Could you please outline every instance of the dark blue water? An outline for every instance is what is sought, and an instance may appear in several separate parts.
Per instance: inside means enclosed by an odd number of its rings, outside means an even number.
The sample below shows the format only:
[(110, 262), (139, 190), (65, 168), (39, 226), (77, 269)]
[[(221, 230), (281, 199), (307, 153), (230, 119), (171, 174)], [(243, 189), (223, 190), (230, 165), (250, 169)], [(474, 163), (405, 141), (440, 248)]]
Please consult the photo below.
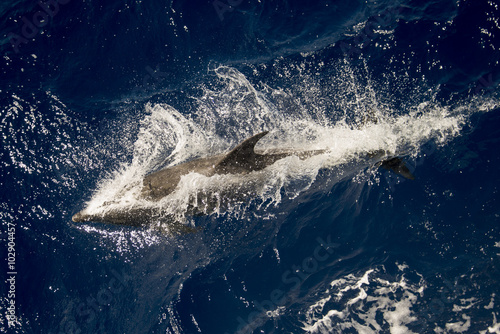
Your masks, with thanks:
[[(1, 4), (0, 151), (1, 170), (0, 305), (0, 329), (11, 333), (500, 333), (499, 283), (500, 247), (499, 158), (500, 4), (496, 1), (240, 1), (116, 1), (50, 0), (45, 2), (8, 0)], [(200, 228), (194, 233), (175, 235), (148, 228), (135, 228), (94, 223), (74, 224), (70, 217), (89, 204), (115, 200), (113, 191), (154, 170), (205, 155), (224, 152), (249, 136), (264, 130), (272, 130), (263, 147), (327, 148), (330, 152), (306, 161), (287, 159), (264, 171), (253, 199), (203, 217), (185, 217), (182, 223)], [(380, 147), (403, 157), (417, 179), (409, 181), (359, 157)], [(225, 180), (192, 178), (183, 183), (175, 199), (182, 202), (182, 190), (197, 189), (196, 181), (224, 186)], [(360, 128), (360, 120), (373, 113), (380, 121)], [(141, 202), (128, 199), (130, 206)]]

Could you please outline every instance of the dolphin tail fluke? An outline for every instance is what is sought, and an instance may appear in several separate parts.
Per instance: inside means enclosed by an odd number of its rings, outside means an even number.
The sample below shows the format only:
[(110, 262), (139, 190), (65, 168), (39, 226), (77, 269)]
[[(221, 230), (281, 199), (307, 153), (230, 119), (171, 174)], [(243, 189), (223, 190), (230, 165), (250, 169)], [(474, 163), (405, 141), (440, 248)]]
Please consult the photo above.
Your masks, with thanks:
[(383, 161), (380, 166), (387, 170), (391, 170), (397, 174), (398, 174), (408, 179), (413, 180), (415, 179), (414, 175), (412, 174), (401, 158), (397, 157), (387, 160)]
[(408, 179), (413, 180), (416, 178), (414, 176), (406, 166), (406, 165), (403, 164), (398, 170), (397, 173)]

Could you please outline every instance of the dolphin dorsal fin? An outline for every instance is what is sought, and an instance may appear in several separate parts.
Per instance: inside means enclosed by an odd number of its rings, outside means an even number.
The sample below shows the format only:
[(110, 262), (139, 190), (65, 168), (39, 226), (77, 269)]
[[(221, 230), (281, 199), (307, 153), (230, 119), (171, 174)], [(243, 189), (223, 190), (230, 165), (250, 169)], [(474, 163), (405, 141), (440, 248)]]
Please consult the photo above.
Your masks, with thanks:
[(227, 154), (219, 161), (215, 167), (216, 173), (226, 173), (230, 172), (230, 170), (235, 168), (240, 169), (245, 169), (251, 171), (255, 169), (255, 159), (256, 155), (254, 151), (255, 144), (270, 131), (264, 131), (249, 138), (245, 140), (237, 146)]

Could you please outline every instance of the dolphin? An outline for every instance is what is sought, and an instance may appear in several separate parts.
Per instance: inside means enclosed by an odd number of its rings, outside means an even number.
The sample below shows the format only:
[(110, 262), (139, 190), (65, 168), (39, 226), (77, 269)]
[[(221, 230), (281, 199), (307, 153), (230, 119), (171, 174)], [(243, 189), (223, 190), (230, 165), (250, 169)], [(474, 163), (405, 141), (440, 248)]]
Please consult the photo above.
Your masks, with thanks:
[[(220, 174), (244, 175), (252, 172), (261, 170), (286, 157), (294, 155), (303, 160), (318, 154), (326, 153), (327, 149), (304, 151), (284, 151), (276, 150), (261, 154), (255, 152), (255, 146), (260, 139), (266, 135), (269, 131), (263, 131), (243, 141), (229, 152), (224, 154), (200, 158), (174, 166), (165, 168), (147, 175), (143, 180), (140, 198), (151, 202), (158, 202), (176, 190), (182, 176), (192, 173), (197, 173), (208, 177)], [(144, 226), (157, 221), (168, 221), (169, 231), (188, 233), (196, 230), (181, 223), (177, 220), (167, 216), (157, 207), (146, 207), (138, 205), (127, 209), (110, 207), (99, 214), (88, 213), (86, 208), (72, 216), (72, 222), (98, 222), (132, 226)], [(400, 157), (388, 157), (386, 152), (382, 150), (370, 153), (366, 156), (371, 159), (386, 159), (378, 162), (377, 166), (385, 168), (410, 179), (415, 179)], [(189, 209), (187, 213), (193, 215), (205, 215), (213, 209), (216, 201), (210, 192), (200, 191), (193, 200), (203, 204), (198, 207), (194, 206)], [(228, 189), (227, 193), (221, 192), (222, 196), (227, 196), (229, 201), (232, 197), (246, 197), (246, 187), (251, 187), (251, 181), (247, 184), (239, 185), (237, 189)]]
[[(193, 172), (209, 177), (218, 174), (227, 174), (242, 175), (261, 170), (281, 159), (293, 155), (297, 156), (302, 160), (325, 152), (327, 150), (295, 151), (274, 151), (275, 153), (258, 154), (254, 149), (258, 141), (269, 132), (263, 131), (243, 141), (228, 153), (197, 159), (171, 167), (163, 169), (148, 175), (144, 178), (140, 198), (156, 202), (174, 192), (183, 176)], [(72, 218), (72, 222), (100, 222), (121, 225), (143, 226), (156, 220), (162, 220), (162, 213), (156, 208), (137, 207), (126, 210), (110, 209), (101, 214), (89, 214), (85, 209), (75, 214)], [(184, 233), (187, 226), (178, 223), (174, 227)], [(204, 214), (205, 211), (195, 212), (194, 214)], [(207, 194), (203, 194), (204, 198), (207, 199)]]

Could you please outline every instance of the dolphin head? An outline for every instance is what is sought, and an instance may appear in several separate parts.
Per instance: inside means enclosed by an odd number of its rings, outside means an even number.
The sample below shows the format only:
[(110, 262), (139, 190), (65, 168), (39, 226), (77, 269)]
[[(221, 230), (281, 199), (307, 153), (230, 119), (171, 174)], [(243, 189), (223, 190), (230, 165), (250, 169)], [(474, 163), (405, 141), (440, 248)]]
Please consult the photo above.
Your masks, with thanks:
[(75, 222), (84, 222), (89, 221), (89, 218), (87, 214), (83, 213), (83, 211), (81, 211), (72, 216), (72, 221)]

